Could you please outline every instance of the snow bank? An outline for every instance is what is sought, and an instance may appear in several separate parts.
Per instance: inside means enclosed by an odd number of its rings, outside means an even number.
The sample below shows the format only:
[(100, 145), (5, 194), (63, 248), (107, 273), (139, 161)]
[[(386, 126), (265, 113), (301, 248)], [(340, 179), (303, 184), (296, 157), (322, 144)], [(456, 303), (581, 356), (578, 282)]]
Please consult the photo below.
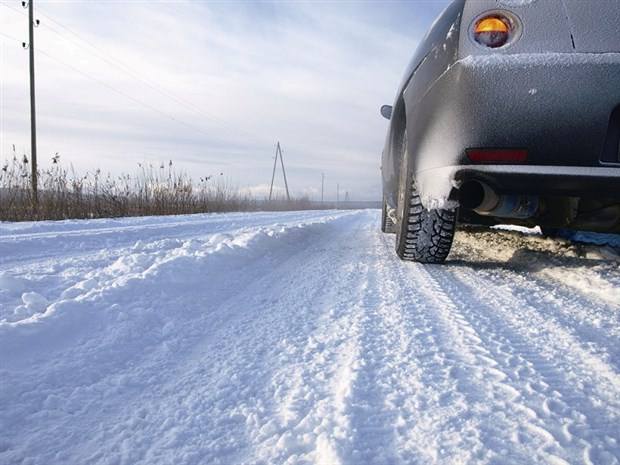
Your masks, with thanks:
[[(50, 300), (34, 291), (21, 293), (21, 302), (10, 311), (10, 304), (4, 307), (4, 319), (0, 320), (0, 351), (17, 357), (25, 346), (29, 352), (66, 344), (78, 335), (83, 338), (89, 331), (102, 330), (107, 325), (114, 325), (129, 309), (137, 307), (138, 313), (159, 310), (137, 306), (142, 296), (165, 292), (173, 287), (176, 292), (192, 293), (192, 289), (206, 285), (213, 286), (226, 277), (227, 270), (233, 270), (251, 260), (269, 253), (271, 241), (292, 246), (304, 235), (313, 230), (309, 226), (319, 227), (343, 215), (323, 215), (314, 220), (277, 224), (265, 227), (234, 229), (225, 233), (214, 233), (201, 238), (183, 239), (164, 239), (153, 241), (138, 241), (118, 254), (111, 254), (114, 259), (106, 266), (69, 281), (71, 285), (62, 290), (57, 298)], [(0, 277), (0, 285), (10, 295), (32, 287), (33, 278), (14, 277), (5, 271)], [(117, 235), (125, 233), (122, 228), (110, 231)], [(53, 233), (59, 232), (53, 224)]]

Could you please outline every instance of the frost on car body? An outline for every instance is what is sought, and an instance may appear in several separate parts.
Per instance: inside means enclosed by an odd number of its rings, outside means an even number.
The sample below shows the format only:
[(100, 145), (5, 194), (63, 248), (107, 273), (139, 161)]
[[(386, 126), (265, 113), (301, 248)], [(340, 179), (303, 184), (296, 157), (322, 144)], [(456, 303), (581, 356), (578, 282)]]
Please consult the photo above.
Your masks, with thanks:
[[(406, 71), (389, 114), (390, 123), (382, 156), (382, 177), (386, 217), (391, 218), (397, 237), (397, 251), (401, 257), (436, 263), (446, 259), (456, 221), (489, 225), (502, 223), (608, 232), (620, 232), (620, 85), (620, 3), (613, 0), (588, 2), (586, 13), (580, 0), (513, 1), (477, 0), (456, 0), (440, 15), (422, 41)], [(436, 221), (425, 222), (428, 215), (435, 215)]]

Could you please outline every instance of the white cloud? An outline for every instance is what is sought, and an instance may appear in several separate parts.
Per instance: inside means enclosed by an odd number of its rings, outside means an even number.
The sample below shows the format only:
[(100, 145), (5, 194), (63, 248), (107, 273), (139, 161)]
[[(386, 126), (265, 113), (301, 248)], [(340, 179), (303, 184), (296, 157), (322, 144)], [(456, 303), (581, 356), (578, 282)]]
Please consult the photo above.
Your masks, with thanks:
[[(320, 187), (320, 172), (326, 172), (328, 198), (335, 197), (335, 182), (354, 199), (377, 199), (380, 191), (379, 162), (387, 123), (377, 114), (380, 104), (392, 101), (394, 91), (417, 40), (445, 2), (355, 4), (303, 3), (103, 2), (39, 2), (42, 25), (36, 31), (36, 47), (101, 82), (94, 81), (40, 53), (37, 57), (37, 86), (40, 158), (43, 162), (57, 151), (78, 169), (97, 167), (115, 172), (132, 171), (138, 161), (171, 159), (190, 173), (222, 172), (240, 186), (255, 189), (270, 180), (275, 142), (281, 140), (291, 191), (295, 194), (314, 192)], [(12, 143), (28, 152), (28, 115), (27, 54), (18, 44), (0, 35), (2, 101), (1, 150), (6, 155)], [(0, 31), (20, 39), (27, 37), (26, 17), (0, 5)], [(94, 50), (48, 19), (49, 15), (98, 48)], [(145, 85), (141, 78), (183, 101), (186, 105)], [(133, 70), (126, 74), (108, 61), (126, 63)], [(19, 1), (0, 0), (19, 10)], [(107, 61), (97, 58), (99, 51), (104, 51)]]

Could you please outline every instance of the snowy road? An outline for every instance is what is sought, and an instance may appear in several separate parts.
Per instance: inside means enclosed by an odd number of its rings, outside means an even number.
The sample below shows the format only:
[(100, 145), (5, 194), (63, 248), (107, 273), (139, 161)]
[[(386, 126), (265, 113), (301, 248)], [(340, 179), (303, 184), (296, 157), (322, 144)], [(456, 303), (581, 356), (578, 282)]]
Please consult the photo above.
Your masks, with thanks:
[(618, 257), (601, 249), (512, 232), (460, 231), (446, 266), (427, 266), (400, 262), (393, 252), (393, 237), (378, 232), (379, 212), (366, 211), (240, 214), (0, 225), (0, 464), (435, 464), (479, 463), (620, 464), (620, 275)]

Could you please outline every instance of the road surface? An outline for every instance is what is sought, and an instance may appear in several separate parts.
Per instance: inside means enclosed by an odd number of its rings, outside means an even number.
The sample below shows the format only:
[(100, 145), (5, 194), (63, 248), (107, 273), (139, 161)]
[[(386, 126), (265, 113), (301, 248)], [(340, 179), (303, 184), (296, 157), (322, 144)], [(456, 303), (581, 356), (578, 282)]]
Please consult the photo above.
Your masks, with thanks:
[(513, 231), (459, 230), (448, 262), (441, 267), (399, 262), (393, 251), (393, 237), (380, 234), (378, 211), (236, 214), (11, 224), (0, 225), (0, 464), (425, 464), (617, 464), (620, 460), (620, 277), (618, 258), (610, 249), (577, 245)]

